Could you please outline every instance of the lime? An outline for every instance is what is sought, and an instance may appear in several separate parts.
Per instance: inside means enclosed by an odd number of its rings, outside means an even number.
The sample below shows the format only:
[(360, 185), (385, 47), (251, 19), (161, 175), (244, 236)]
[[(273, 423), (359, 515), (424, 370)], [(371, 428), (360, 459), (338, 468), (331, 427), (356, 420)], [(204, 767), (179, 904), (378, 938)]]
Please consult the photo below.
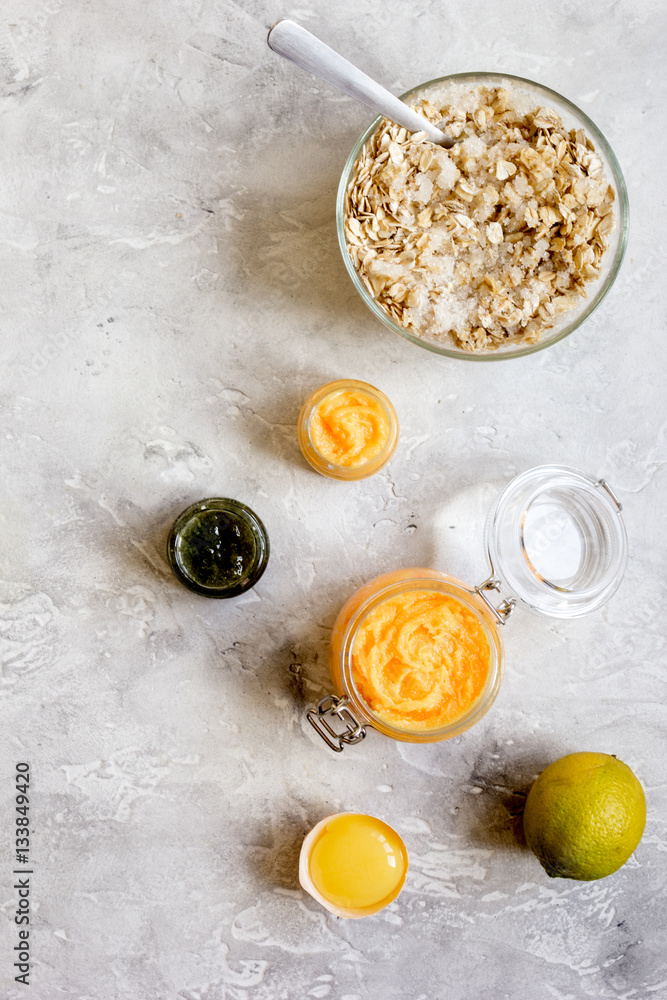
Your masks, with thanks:
[(646, 805), (643, 789), (631, 769), (614, 755), (590, 752), (580, 752), (564, 756), (547, 767), (533, 784), (527, 798), (523, 818), (526, 841), (549, 876), (583, 880), (596, 880), (612, 874), (626, 862), (641, 840), (646, 820)]

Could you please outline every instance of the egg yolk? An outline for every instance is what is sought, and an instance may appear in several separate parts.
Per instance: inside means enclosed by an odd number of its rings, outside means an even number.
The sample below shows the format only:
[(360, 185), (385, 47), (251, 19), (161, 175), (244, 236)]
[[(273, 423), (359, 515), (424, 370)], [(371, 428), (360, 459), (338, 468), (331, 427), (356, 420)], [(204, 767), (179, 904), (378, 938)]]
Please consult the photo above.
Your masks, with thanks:
[(397, 897), (405, 880), (408, 864), (407, 852), (402, 840), (392, 828), (377, 818), (361, 814), (341, 814), (329, 819), (311, 850), (308, 867), (313, 883), (320, 894), (336, 906), (355, 911), (361, 915), (369, 915), (378, 911)]
[(352, 647), (352, 673), (359, 695), (377, 717), (396, 727), (411, 731), (435, 729), (454, 722), (470, 710), (483, 692), (490, 667), (490, 645), (478, 617), (453, 598), (439, 591), (405, 591), (383, 602), (371, 611), (360, 625)]
[(358, 389), (341, 389), (327, 394), (314, 409), (309, 426), (310, 438), (315, 449), (325, 460), (340, 467), (353, 468), (363, 465), (375, 458), (384, 450), (390, 438), (390, 423), (384, 408), (379, 401), (370, 394)]

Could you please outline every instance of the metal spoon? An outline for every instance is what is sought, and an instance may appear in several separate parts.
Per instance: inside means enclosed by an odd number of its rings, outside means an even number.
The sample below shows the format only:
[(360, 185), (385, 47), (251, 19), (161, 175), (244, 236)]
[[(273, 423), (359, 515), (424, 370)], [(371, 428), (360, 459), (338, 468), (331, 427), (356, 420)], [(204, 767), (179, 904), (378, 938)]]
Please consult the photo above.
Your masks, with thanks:
[(412, 132), (424, 131), (431, 141), (445, 148), (451, 148), (455, 141), (309, 32), (291, 20), (283, 19), (274, 24), (268, 34), (267, 43), (272, 50), (292, 62)]

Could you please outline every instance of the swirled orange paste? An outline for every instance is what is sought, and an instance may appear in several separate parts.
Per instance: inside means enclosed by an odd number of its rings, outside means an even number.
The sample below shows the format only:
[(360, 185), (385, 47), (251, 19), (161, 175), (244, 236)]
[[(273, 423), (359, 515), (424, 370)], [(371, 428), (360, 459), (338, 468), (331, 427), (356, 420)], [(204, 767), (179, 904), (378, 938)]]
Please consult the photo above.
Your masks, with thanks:
[(315, 408), (310, 421), (310, 437), (315, 448), (324, 459), (336, 465), (349, 468), (357, 467), (365, 464), (381, 453), (387, 444), (390, 434), (390, 425), (385, 410), (377, 399), (362, 390), (356, 389), (340, 389), (326, 395)]
[(408, 730), (424, 730), (438, 728), (453, 722), (469, 710), (482, 693), (490, 666), (490, 646), (479, 619), (455, 599), (436, 591), (421, 590), (404, 592), (383, 602), (370, 612), (360, 625), (352, 649), (352, 673), (359, 694), (376, 716), (394, 726)]

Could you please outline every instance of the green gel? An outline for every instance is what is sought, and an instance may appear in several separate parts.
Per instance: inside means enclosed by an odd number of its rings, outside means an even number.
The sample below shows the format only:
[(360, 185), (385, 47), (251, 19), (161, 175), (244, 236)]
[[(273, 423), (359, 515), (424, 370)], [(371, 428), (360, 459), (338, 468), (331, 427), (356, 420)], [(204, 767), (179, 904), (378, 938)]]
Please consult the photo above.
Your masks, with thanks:
[(260, 520), (251, 509), (236, 501), (224, 499), (208, 499), (192, 505), (178, 517), (171, 531), (168, 544), (168, 556), (173, 571), (181, 583), (200, 594), (211, 597), (230, 597), (239, 595), (254, 585), (262, 574), (268, 561), (269, 545), (265, 529)]

